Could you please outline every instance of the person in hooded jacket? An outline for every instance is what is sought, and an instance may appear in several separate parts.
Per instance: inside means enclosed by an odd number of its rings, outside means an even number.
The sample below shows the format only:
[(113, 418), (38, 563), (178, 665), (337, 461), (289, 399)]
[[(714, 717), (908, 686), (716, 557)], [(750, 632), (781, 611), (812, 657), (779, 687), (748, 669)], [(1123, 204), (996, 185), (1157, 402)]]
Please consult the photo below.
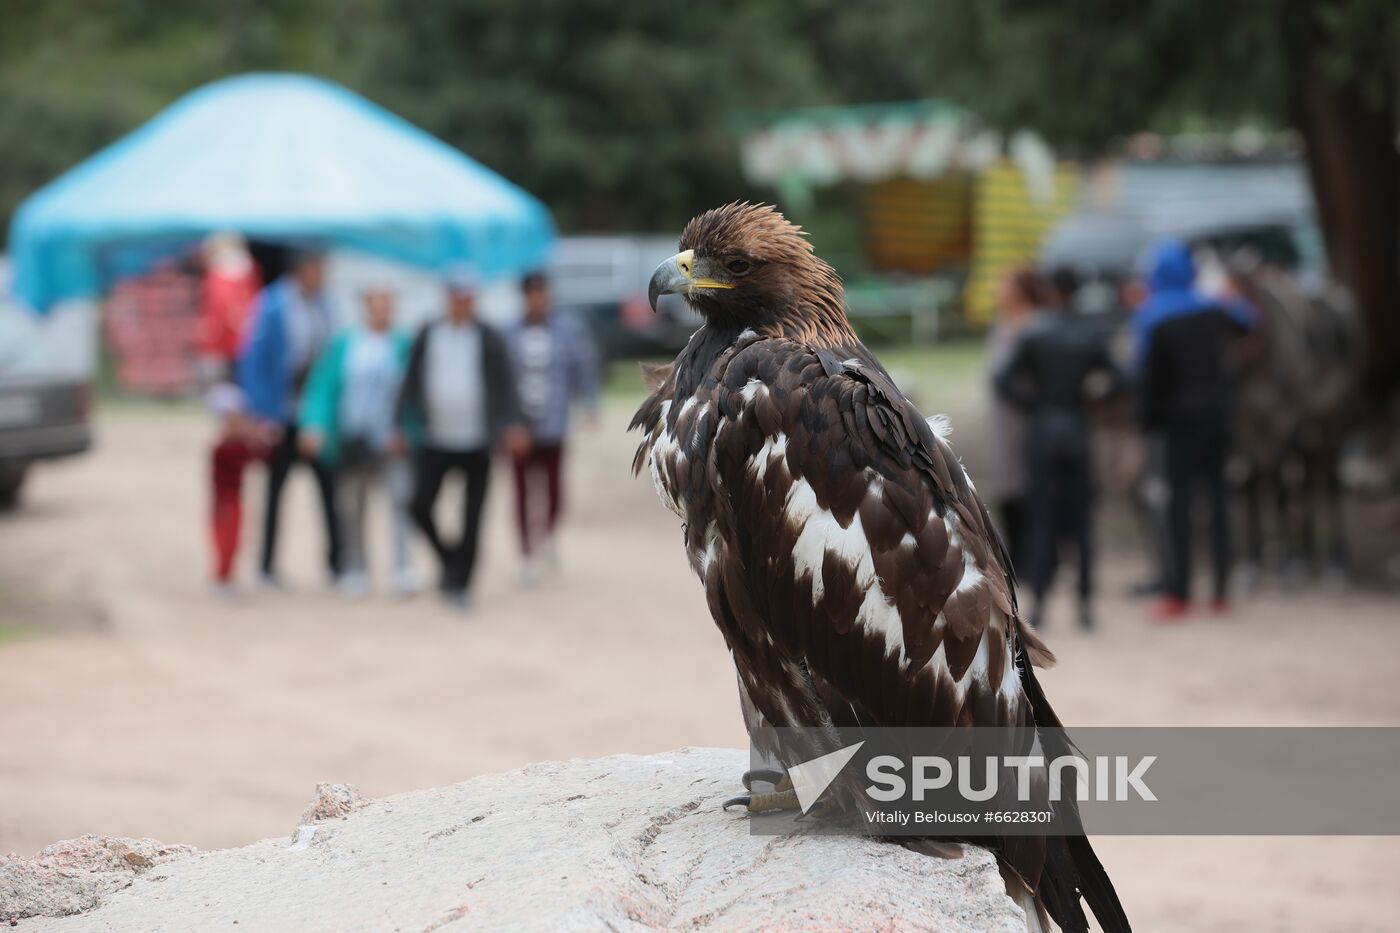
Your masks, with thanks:
[(1190, 613), (1192, 499), (1203, 490), (1210, 510), (1213, 587), (1212, 610), (1227, 612), (1230, 551), (1225, 470), (1234, 408), (1234, 386), (1229, 364), (1230, 344), (1254, 326), (1255, 312), (1245, 301), (1231, 296), (1208, 296), (1196, 289), (1196, 266), (1189, 246), (1171, 239), (1160, 244), (1152, 252), (1147, 276), (1148, 296), (1136, 312), (1134, 327), (1138, 373), (1139, 413), (1144, 430), (1162, 437), (1168, 490), (1168, 522), (1169, 553), (1165, 593), (1154, 607), (1152, 616), (1159, 621), (1177, 621)]

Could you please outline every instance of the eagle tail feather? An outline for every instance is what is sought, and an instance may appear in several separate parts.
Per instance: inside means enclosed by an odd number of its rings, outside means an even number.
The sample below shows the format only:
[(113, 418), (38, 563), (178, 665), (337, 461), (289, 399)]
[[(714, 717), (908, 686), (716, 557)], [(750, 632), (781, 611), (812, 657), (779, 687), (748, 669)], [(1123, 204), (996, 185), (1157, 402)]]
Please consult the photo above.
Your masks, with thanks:
[(1057, 663), (1057, 659), (1053, 652), (1033, 629), (1018, 620), (1018, 637), (1026, 652), (1031, 664), (1035, 667), (1046, 669), (1053, 667)]
[[(1081, 897), (1086, 902), (1103, 933), (1131, 933), (1131, 926), (1112, 883), (1085, 835), (1046, 837), (1046, 859), (1037, 892), (1051, 917), (1062, 930), (1073, 933), (1088, 932), (1087, 920), (1080, 904)], [(1041, 733), (1048, 759), (1072, 753), (1072, 745), (1062, 731), (1060, 721), (1050, 706), (1029, 664), (1025, 663), (1023, 648), (1022, 669), (1023, 682), (1036, 724), (1055, 731)], [(1072, 799), (1059, 804), (1077, 810)]]

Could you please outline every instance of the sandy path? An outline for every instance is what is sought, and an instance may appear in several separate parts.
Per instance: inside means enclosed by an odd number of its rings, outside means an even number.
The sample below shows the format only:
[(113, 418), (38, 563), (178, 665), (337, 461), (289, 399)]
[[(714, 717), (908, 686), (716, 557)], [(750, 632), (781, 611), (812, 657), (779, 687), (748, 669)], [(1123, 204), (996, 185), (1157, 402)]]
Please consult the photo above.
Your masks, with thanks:
[[(104, 415), (98, 454), (37, 472), (26, 510), (0, 520), (0, 624), (37, 621), (38, 635), (0, 640), (0, 851), (29, 852), (54, 839), (89, 832), (150, 836), (212, 848), (288, 832), (316, 780), (350, 781), (374, 795), (448, 783), (541, 759), (744, 743), (728, 660), (682, 557), (677, 526), (628, 470), (632, 448), (621, 407), (576, 445), (563, 578), (535, 590), (518, 588), (504, 475), (496, 477), (478, 611), (464, 618), (427, 599), (346, 604), (326, 593), (318, 572), (319, 541), (307, 478), (293, 479), (283, 554), (293, 592), (215, 604), (205, 595), (202, 462), (206, 425), (188, 413), (133, 408)], [(1122, 555), (1105, 567), (1101, 633), (1088, 638), (1061, 626), (1050, 634), (1063, 663), (1044, 680), (1065, 721), (1083, 724), (1391, 724), (1400, 722), (1400, 627), (1393, 599), (1335, 592), (1268, 593), (1244, 605), (1234, 619), (1162, 631), (1143, 625), (1140, 608), (1116, 596), (1139, 567)], [(1228, 930), (1393, 929), (1400, 901), (1393, 879), (1400, 839), (1158, 839), (1116, 838), (1097, 843), (1140, 929)]]

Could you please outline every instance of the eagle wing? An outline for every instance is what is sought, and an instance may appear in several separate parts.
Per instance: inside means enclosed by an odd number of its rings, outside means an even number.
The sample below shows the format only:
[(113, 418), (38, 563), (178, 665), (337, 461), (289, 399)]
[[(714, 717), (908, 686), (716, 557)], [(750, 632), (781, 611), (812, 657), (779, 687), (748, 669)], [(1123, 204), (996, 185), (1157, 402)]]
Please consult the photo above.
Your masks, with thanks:
[[(679, 405), (655, 408), (651, 463), (658, 486), (687, 522), (687, 543), (694, 567), (705, 581), (711, 609), (733, 652), (746, 691), (769, 723), (815, 724), (829, 717), (885, 726), (1013, 725), (1030, 722), (1018, 670), (1028, 648), (1039, 657), (1049, 655), (1018, 623), (1009, 564), (992, 523), (955, 456), (864, 347), (813, 349), (783, 338), (741, 340), (713, 364)], [(793, 708), (806, 680), (812, 708)], [(775, 679), (794, 689), (774, 691)]]

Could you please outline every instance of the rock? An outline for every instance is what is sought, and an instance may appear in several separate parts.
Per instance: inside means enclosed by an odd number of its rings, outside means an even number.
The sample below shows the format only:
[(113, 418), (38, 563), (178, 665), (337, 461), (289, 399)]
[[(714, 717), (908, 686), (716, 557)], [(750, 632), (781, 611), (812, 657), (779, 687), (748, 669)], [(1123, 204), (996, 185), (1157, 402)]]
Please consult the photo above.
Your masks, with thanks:
[(0, 860), (0, 920), (13, 920), (36, 916), (62, 916), (76, 914), (94, 907), (103, 896), (130, 884), (133, 878), (157, 864), (196, 851), (192, 846), (163, 844), (153, 839), (131, 839), (86, 835), (76, 839), (66, 840), (47, 847), (28, 860), (11, 854)]
[(314, 795), (301, 817), (301, 825), (312, 824), (345, 816), (364, 805), (356, 785), (333, 783), (318, 783)]
[(751, 837), (743, 814), (720, 811), (719, 802), (734, 793), (749, 756), (738, 750), (684, 749), (670, 754), (545, 763), (456, 785), (371, 801), (354, 808), (354, 795), (331, 795), (351, 808), (342, 819), (306, 827), (306, 839), (290, 844), (284, 838), (166, 861), (141, 851), (159, 865), (117, 891), (100, 891), (101, 905), (76, 916), (32, 918), (20, 925), (25, 931), (172, 931), (226, 929), (322, 931), (377, 930), (753, 930), (1026, 931), (1025, 917), (1008, 897), (993, 857), (970, 846), (959, 860), (935, 859), (871, 839), (828, 836)]

